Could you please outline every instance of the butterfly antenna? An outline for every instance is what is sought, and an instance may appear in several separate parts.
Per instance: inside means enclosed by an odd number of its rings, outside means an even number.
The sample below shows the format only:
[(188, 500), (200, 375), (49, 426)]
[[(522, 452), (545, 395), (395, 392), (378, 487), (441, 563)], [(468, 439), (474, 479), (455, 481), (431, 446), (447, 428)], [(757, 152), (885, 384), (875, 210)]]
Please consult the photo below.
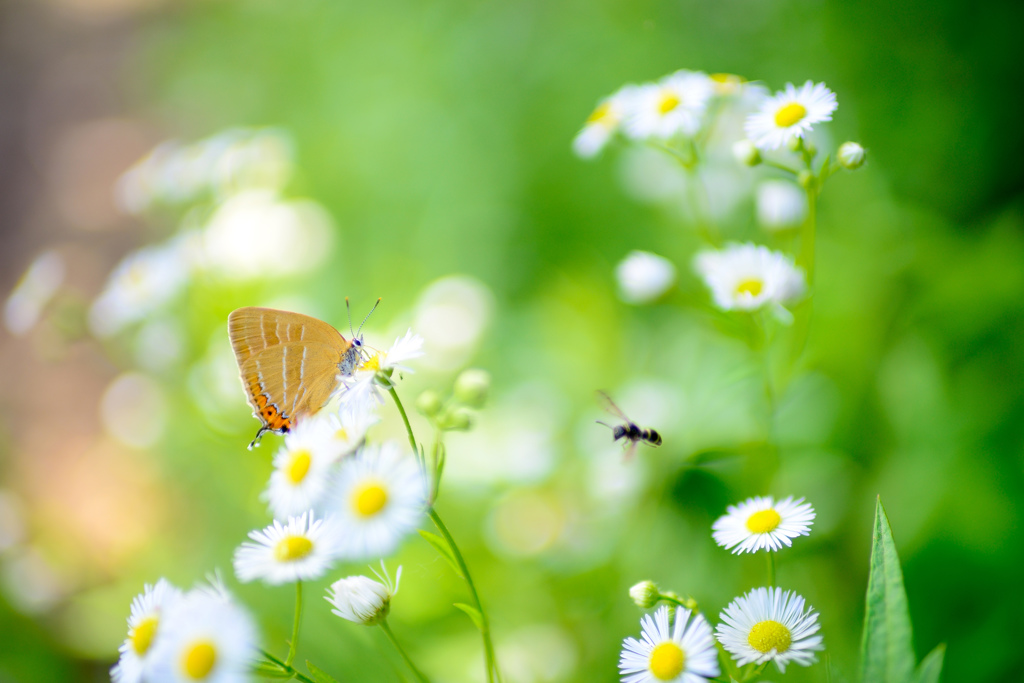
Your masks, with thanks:
[(614, 428), (613, 426), (608, 424), (605, 422), (599, 420), (595, 420), (596, 423), (601, 424), (614, 430)]
[(345, 297), (347, 311), (348, 315), (348, 319), (350, 326), (350, 332), (353, 339), (355, 336), (355, 332), (353, 331), (352, 324), (351, 309), (349, 297)]
[(358, 333), (362, 331), (363, 326), (370, 316), (374, 312), (381, 301), (381, 298), (379, 297), (369, 313), (366, 316), (362, 322), (358, 331), (358, 332), (353, 334), (353, 337), (357, 336)]

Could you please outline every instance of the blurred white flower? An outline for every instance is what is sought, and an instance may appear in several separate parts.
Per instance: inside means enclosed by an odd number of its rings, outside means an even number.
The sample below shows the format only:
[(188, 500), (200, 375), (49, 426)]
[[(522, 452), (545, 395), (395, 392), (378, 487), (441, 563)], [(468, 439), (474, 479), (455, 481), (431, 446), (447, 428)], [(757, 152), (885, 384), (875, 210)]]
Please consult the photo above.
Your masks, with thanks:
[(156, 443), (163, 434), (166, 426), (168, 407), (163, 388), (160, 383), (145, 374), (137, 372), (126, 372), (116, 377), (105, 390), (100, 401), (100, 415), (103, 426), (110, 435), (123, 444), (137, 448), (147, 448)]
[(821, 626), (817, 623), (818, 615), (810, 606), (805, 612), (805, 600), (795, 593), (776, 588), (760, 587), (734, 600), (722, 611), (716, 631), (716, 638), (741, 667), (751, 663), (760, 665), (773, 660), (781, 673), (793, 661), (803, 666), (808, 666), (817, 661), (813, 651), (823, 650), (822, 637), (816, 634)]
[(769, 304), (781, 305), (794, 300), (803, 294), (805, 286), (803, 272), (795, 267), (789, 258), (781, 253), (772, 251), (765, 247), (748, 243), (728, 245), (724, 250), (703, 252), (695, 257), (695, 269), (711, 290), (715, 304), (724, 310), (755, 310)]
[(768, 180), (763, 182), (757, 187), (756, 198), (756, 210), (759, 223), (766, 231), (775, 232), (799, 227), (805, 220), (808, 209), (806, 193), (800, 188), (791, 182), (783, 180)]
[(335, 437), (336, 429), (327, 415), (322, 412), (302, 420), (285, 436), (283, 445), (273, 458), (273, 468), (268, 485), (261, 497), (267, 501), (275, 519), (284, 520), (301, 514), (318, 506), (327, 489), (331, 468), (342, 454), (343, 445)]
[(463, 275), (452, 275), (435, 280), (424, 289), (416, 304), (413, 322), (413, 328), (423, 335), (426, 354), (423, 363), (425, 367), (440, 370), (452, 370), (462, 366), (470, 360), (490, 322), (494, 305), (494, 298), (489, 288), (478, 279)]
[(574, 140), (572, 146), (575, 153), (582, 158), (589, 159), (599, 154), (620, 128), (626, 117), (632, 109), (637, 91), (637, 86), (628, 85), (601, 101), (587, 119), (583, 127)]
[[(402, 569), (399, 565), (393, 586), (385, 569), (382, 581), (376, 581), (365, 576), (351, 576), (338, 580), (329, 587), (326, 599), (333, 607), (332, 613), (347, 620), (364, 625), (375, 625), (387, 617), (390, 607), (391, 598), (398, 592)], [(384, 565), (382, 560), (381, 565), (383, 570)]]
[(748, 137), (761, 149), (777, 149), (789, 143), (792, 138), (805, 138), (815, 124), (831, 120), (832, 114), (837, 107), (836, 95), (821, 83), (815, 84), (809, 80), (798, 89), (791, 83), (787, 83), (784, 90), (776, 93), (764, 101), (759, 110), (747, 118), (745, 129)]
[(394, 551), (405, 536), (417, 527), (424, 513), (427, 493), (427, 481), (415, 458), (409, 454), (403, 454), (395, 444), (388, 442), (381, 445), (367, 445), (354, 456), (342, 461), (329, 495), (327, 512), (333, 516), (339, 528), (338, 553), (343, 559), (359, 560), (385, 556)]
[(789, 497), (776, 503), (769, 496), (751, 498), (735, 506), (729, 506), (726, 514), (716, 520), (713, 525), (713, 538), (721, 546), (731, 550), (735, 554), (764, 550), (779, 551), (783, 546), (791, 546), (794, 538), (807, 535), (815, 517), (815, 513), (811, 505), (803, 502), (803, 498), (795, 500)]
[(154, 645), (153, 662), (147, 681), (154, 683), (232, 683), (250, 680), (250, 667), (258, 652), (257, 634), (254, 621), (247, 611), (233, 600), (214, 595), (207, 591), (193, 590), (171, 607), (162, 617), (159, 637)]
[(187, 284), (192, 265), (189, 250), (190, 246), (187, 237), (176, 237), (164, 243), (144, 247), (126, 256), (112, 272), (104, 290), (94, 302), (90, 310), (90, 326), (94, 334), (100, 337), (112, 336), (127, 326), (137, 322), (169, 302), (181, 292)]
[(161, 628), (161, 621), (168, 608), (182, 598), (182, 592), (162, 577), (155, 585), (145, 584), (143, 593), (133, 598), (128, 624), (128, 636), (119, 648), (120, 656), (118, 663), (111, 669), (111, 678), (116, 683), (139, 683), (148, 678), (148, 673), (152, 666), (152, 646)]
[(48, 250), (39, 255), (29, 267), (6, 301), (4, 311), (4, 323), (10, 333), (16, 336), (24, 335), (32, 329), (40, 318), (43, 310), (64, 281), (65, 273), (65, 263), (56, 251)]
[(319, 578), (332, 566), (336, 558), (336, 545), (339, 529), (331, 518), (316, 519), (311, 510), (299, 516), (289, 518), (284, 525), (276, 520), (262, 531), (258, 530), (250, 532), (249, 537), (253, 542), (245, 542), (235, 551), (234, 560), (235, 572), (240, 581), (247, 582), (258, 579), (272, 585)]
[(735, 141), (731, 148), (731, 152), (738, 163), (744, 166), (756, 166), (761, 162), (761, 158), (759, 150), (750, 140), (745, 138)]
[(678, 135), (692, 135), (699, 130), (707, 102), (713, 93), (711, 81), (705, 74), (682, 70), (663, 78), (659, 82), (640, 85), (630, 97), (631, 107), (625, 125), (627, 136), (636, 139), (668, 139)]
[(339, 458), (353, 454), (364, 443), (369, 428), (378, 423), (380, 419), (377, 413), (363, 405), (353, 405), (344, 404), (335, 412), (331, 412), (326, 415), (332, 429), (331, 435), (339, 454)]
[(679, 683), (702, 683), (719, 675), (718, 655), (710, 627), (703, 615), (691, 613), (690, 609), (678, 608), (675, 612), (674, 624), (670, 627), (668, 606), (663, 605), (652, 614), (644, 615), (641, 620), (642, 629), (641, 641), (631, 637), (624, 639), (619, 667), (622, 683), (658, 683), (668, 681)]
[(116, 186), (116, 200), (122, 211), (132, 214), (140, 214), (159, 204), (178, 205), (202, 199), (208, 196), (221, 196), (249, 189), (278, 190), (284, 187), (292, 174), (293, 154), (290, 136), (278, 129), (256, 129), (230, 128), (192, 144), (169, 141), (161, 144), (122, 175)]
[(273, 192), (249, 189), (230, 196), (216, 210), (205, 229), (202, 245), (205, 266), (232, 279), (242, 280), (309, 272), (320, 266), (331, 252), (332, 233), (330, 216), (318, 203), (302, 200), (282, 200)]
[(629, 303), (639, 304), (653, 301), (670, 289), (676, 281), (676, 268), (670, 261), (653, 253), (642, 251), (632, 251), (617, 266), (615, 272), (621, 299)]

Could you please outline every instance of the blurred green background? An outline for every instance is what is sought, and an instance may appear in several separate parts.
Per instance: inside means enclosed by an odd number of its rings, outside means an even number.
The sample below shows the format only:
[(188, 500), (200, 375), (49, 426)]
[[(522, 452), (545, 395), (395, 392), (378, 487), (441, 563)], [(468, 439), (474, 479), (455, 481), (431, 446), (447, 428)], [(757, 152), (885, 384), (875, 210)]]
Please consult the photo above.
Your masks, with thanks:
[[(411, 325), (427, 337), (428, 357), (400, 388), (408, 406), (423, 388), (446, 390), (461, 367), (479, 366), (493, 373), (493, 399), (472, 432), (449, 437), (452, 458), (438, 507), (465, 551), (490, 615), (509, 682), (615, 680), (621, 638), (639, 633), (639, 615), (625, 591), (642, 578), (695, 597), (709, 616), (763, 579), (763, 557), (734, 557), (711, 542), (710, 525), (727, 505), (757, 494), (805, 496), (819, 512), (812, 534), (779, 556), (779, 580), (819, 609), (833, 682), (855, 679), (874, 498), (882, 495), (903, 561), (919, 657), (946, 641), (945, 680), (1019, 681), (1024, 443), (1024, 223), (1021, 170), (1019, 3), (611, 2), (410, 2), (21, 0), (2, 8), (3, 279), (5, 296), (39, 254), (52, 248), (65, 272), (59, 291), (32, 328), (0, 335), (4, 394), (0, 399), (0, 681), (104, 680), (123, 637), (131, 597), (161, 576), (187, 588), (217, 567), (258, 616), (267, 647), (280, 652), (291, 624), (292, 589), (236, 584), (229, 568), (234, 547), (269, 518), (259, 498), (278, 437), (253, 454), (244, 449), (256, 426), (237, 386), (224, 328), (227, 312), (242, 305), (281, 305), (345, 326), (344, 296), (361, 312), (382, 296), (367, 336), (383, 347)], [(814, 319), (808, 352), (779, 404), (777, 462), (771, 460), (759, 359), (723, 331), (688, 263), (697, 241), (673, 201), (643, 202), (631, 196), (631, 157), (613, 152), (592, 164), (574, 158), (569, 143), (598, 98), (629, 82), (650, 80), (680, 68), (736, 73), (778, 89), (786, 82), (823, 81), (838, 94), (839, 108), (827, 130), (833, 143), (856, 139), (870, 151), (866, 168), (831, 179), (821, 199)], [(114, 180), (154, 145), (169, 138), (192, 142), (233, 127), (272, 128), (291, 144), (292, 167), (280, 197), (311, 202), (325, 235), (308, 268), (193, 275), (143, 335), (138, 325), (98, 342), (89, 331), (88, 308), (123, 255), (211, 217), (210, 202), (127, 216), (113, 205)], [(466, 600), (463, 587), (423, 541), (412, 537), (389, 563), (405, 568), (391, 623), (434, 681), (479, 681), (483, 659), (475, 629), (450, 603)], [(343, 680), (398, 680), (397, 661), (378, 632), (339, 620), (316, 597), (307, 605), (301, 654)], [(680, 267), (679, 291), (654, 305), (632, 308), (616, 298), (613, 267), (632, 248), (662, 253)], [(599, 419), (594, 389), (607, 389), (633, 418), (662, 431), (666, 444), (625, 463)], [(727, 235), (758, 239), (748, 196), (723, 225)], [(825, 681), (821, 664), (770, 679)], [(391, 405), (376, 436), (403, 438)], [(307, 594), (365, 568), (341, 566)], [(247, 236), (244, 226), (232, 234), (244, 259)]]

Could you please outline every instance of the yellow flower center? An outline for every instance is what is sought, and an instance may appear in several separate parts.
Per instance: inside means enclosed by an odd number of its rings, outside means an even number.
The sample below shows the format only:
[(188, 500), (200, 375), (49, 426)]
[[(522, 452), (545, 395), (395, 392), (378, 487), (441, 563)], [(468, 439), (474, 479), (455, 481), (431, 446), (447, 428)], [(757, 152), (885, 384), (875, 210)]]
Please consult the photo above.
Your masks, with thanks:
[(288, 562), (300, 559), (308, 555), (313, 550), (313, 543), (307, 538), (303, 536), (288, 536), (277, 543), (274, 549), (274, 556), (276, 560), (283, 562)]
[(615, 117), (609, 102), (603, 102), (590, 115), (586, 121), (586, 125), (594, 124), (613, 125)]
[(740, 282), (736, 289), (736, 295), (747, 294), (753, 297), (759, 296), (763, 289), (763, 282), (758, 279), (751, 278)]
[(372, 357), (365, 361), (361, 367), (362, 370), (370, 370), (375, 372), (380, 370), (380, 354), (376, 354), (372, 356)]
[(685, 662), (685, 654), (683, 650), (677, 643), (670, 641), (659, 644), (653, 649), (649, 661), (649, 668), (652, 674), (659, 680), (673, 680), (683, 671)]
[(776, 529), (781, 521), (780, 515), (773, 509), (767, 509), (752, 514), (747, 520), (746, 525), (749, 531), (753, 533), (766, 533)]
[(660, 114), (664, 115), (669, 113), (681, 104), (681, 99), (673, 93), (667, 91), (663, 91), (658, 102), (658, 110)]
[(339, 440), (346, 441), (349, 439), (349, 436), (346, 428), (342, 427), (337, 430), (335, 434), (335, 438)]
[(731, 94), (737, 91), (742, 83), (742, 79), (738, 75), (726, 73), (714, 73), (708, 77), (712, 80), (713, 87), (717, 93), (725, 95)]
[(309, 450), (305, 449), (299, 449), (293, 452), (290, 462), (285, 469), (286, 475), (293, 485), (298, 485), (304, 480), (310, 468), (312, 456)]
[(802, 105), (795, 102), (791, 102), (778, 109), (775, 115), (775, 122), (778, 127), (789, 127), (795, 124), (801, 120), (806, 116), (807, 112), (806, 108)]
[(193, 680), (202, 680), (208, 676), (216, 664), (217, 654), (214, 644), (209, 641), (198, 641), (187, 648), (184, 654), (182, 664), (186, 675)]
[(157, 616), (153, 615), (145, 618), (132, 630), (129, 636), (132, 646), (136, 653), (140, 656), (144, 655), (148, 650), (155, 636), (159, 620)]
[(386, 506), (388, 499), (388, 495), (387, 491), (381, 484), (373, 482), (369, 482), (363, 484), (357, 488), (352, 501), (355, 512), (362, 517), (370, 517), (380, 512)]
[(757, 623), (753, 626), (748, 636), (748, 642), (750, 646), (762, 653), (766, 653), (774, 649), (779, 654), (787, 651), (791, 644), (791, 632), (785, 625), (773, 620), (768, 620)]

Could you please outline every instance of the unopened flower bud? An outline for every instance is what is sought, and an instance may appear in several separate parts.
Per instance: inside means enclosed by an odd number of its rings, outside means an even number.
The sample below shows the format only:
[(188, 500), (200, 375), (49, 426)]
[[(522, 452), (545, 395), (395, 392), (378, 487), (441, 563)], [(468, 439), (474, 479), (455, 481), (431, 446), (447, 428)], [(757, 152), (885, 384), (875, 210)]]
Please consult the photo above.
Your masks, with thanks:
[(859, 168), (864, 164), (866, 156), (866, 152), (860, 144), (851, 141), (843, 143), (838, 149), (837, 156), (840, 165), (849, 170), (855, 170)]
[(422, 414), (428, 417), (432, 417), (438, 413), (442, 407), (442, 401), (439, 395), (434, 390), (426, 390), (417, 397), (415, 404), (418, 411)]
[(798, 136), (794, 135), (789, 137), (786, 143), (789, 150), (793, 152), (801, 152), (804, 148), (804, 140)]
[(638, 583), (630, 588), (629, 593), (635, 604), (642, 609), (649, 609), (655, 606), (659, 600), (660, 594), (659, 589), (655, 583), (649, 580), (645, 580)]
[(761, 156), (757, 147), (749, 140), (742, 139), (735, 142), (732, 146), (732, 154), (740, 165), (755, 166), (761, 163)]
[(443, 425), (445, 429), (456, 431), (465, 431), (471, 428), (472, 422), (471, 416), (468, 410), (464, 409), (456, 409), (447, 415)]
[(394, 592), (383, 584), (365, 576), (350, 576), (334, 582), (328, 589), (327, 601), (334, 607), (331, 611), (338, 616), (353, 622), (365, 625), (374, 625), (385, 619), (389, 612), (391, 598)]
[(813, 187), (815, 183), (815, 176), (810, 170), (801, 170), (797, 179), (800, 186), (806, 189), (809, 189)]
[(463, 404), (472, 408), (480, 408), (485, 404), (490, 387), (491, 379), (489, 373), (481, 369), (470, 368), (464, 371), (457, 377), (454, 387), (454, 394), (456, 399)]

